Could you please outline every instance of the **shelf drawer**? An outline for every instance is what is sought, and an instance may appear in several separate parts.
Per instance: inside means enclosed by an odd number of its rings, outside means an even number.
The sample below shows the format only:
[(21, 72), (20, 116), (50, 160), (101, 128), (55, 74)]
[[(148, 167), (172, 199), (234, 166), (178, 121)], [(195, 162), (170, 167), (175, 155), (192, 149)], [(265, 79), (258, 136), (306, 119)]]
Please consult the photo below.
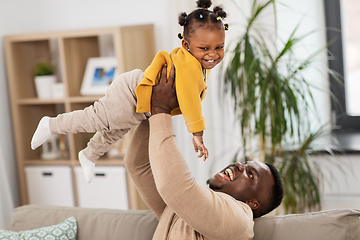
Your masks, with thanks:
[(74, 199), (72, 179), (71, 168), (70, 166), (26, 166), (25, 170), (27, 185), (29, 204), (53, 205), (58, 206), (75, 206)]
[(92, 208), (100, 208), (121, 209), (125, 210), (129, 209), (128, 193), (127, 188), (126, 171), (124, 166), (96, 166), (93, 179), (91, 183), (87, 183), (84, 178), (81, 166), (76, 166), (75, 168), (78, 196), (79, 207)]

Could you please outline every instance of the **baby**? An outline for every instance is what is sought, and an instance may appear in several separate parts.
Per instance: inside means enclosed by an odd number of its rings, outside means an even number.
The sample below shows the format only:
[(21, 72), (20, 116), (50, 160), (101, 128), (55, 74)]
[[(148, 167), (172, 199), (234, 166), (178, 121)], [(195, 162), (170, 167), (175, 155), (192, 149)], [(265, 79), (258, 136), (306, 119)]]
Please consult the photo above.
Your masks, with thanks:
[(92, 180), (95, 164), (97, 160), (109, 150), (111, 144), (123, 137), (131, 128), (150, 116), (152, 88), (155, 84), (155, 80), (163, 65), (167, 64), (168, 75), (173, 64), (176, 71), (175, 80), (179, 108), (172, 111), (172, 115), (182, 114), (185, 120), (188, 131), (193, 134), (193, 144), (196, 152), (200, 151), (199, 157), (208, 158), (208, 151), (203, 142), (203, 132), (205, 128), (205, 123), (202, 113), (201, 102), (206, 94), (208, 75), (211, 69), (221, 62), (224, 56), (225, 32), (229, 26), (221, 21), (227, 16), (220, 5), (211, 11), (207, 9), (212, 5), (211, 0), (197, 0), (198, 8), (189, 14), (183, 13), (179, 14), (179, 24), (184, 27), (183, 32), (179, 36), (182, 41), (182, 47), (173, 49), (170, 54), (163, 51), (159, 52), (145, 72), (135, 70), (119, 75), (111, 84), (103, 97), (87, 108), (67, 113), (60, 114), (54, 118), (45, 116), (40, 121), (31, 141), (31, 146), (33, 150), (41, 145), (53, 134), (61, 134), (83, 132), (96, 132), (93, 138), (91, 138), (86, 148), (80, 151), (78, 155), (87, 183)]

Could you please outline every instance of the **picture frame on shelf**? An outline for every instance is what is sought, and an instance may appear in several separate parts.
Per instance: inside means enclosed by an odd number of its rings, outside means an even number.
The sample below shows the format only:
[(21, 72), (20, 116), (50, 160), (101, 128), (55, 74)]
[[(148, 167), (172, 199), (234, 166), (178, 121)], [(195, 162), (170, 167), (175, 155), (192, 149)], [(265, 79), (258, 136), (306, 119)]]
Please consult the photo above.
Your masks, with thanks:
[(86, 67), (81, 87), (80, 92), (81, 95), (104, 95), (107, 89), (111, 83), (118, 73), (117, 68), (117, 61), (116, 57), (97, 57), (95, 58), (89, 58)]

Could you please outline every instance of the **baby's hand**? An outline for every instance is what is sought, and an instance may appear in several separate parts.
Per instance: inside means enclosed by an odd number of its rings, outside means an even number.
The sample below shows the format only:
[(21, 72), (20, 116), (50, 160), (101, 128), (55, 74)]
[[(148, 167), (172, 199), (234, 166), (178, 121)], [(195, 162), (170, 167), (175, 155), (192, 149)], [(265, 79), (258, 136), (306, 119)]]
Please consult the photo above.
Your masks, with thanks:
[(200, 149), (200, 154), (198, 156), (199, 158), (204, 157), (204, 162), (208, 157), (208, 151), (206, 147), (204, 146), (203, 139), (202, 134), (203, 136), (203, 131), (195, 133), (193, 133), (193, 143), (195, 151), (196, 152), (198, 152)]

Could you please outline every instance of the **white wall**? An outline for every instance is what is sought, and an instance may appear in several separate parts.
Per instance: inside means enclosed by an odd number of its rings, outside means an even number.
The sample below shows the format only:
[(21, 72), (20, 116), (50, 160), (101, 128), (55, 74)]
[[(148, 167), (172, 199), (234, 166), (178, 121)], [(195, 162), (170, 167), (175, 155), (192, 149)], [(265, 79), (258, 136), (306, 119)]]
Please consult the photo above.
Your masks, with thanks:
[[(298, 59), (304, 60), (311, 54), (324, 48), (326, 44), (326, 37), (325, 18), (324, 5), (323, 1), (305, 0), (301, 1), (295, 0), (286, 0), (286, 7), (284, 6), (278, 5), (278, 36), (283, 39), (288, 39), (293, 29), (301, 22), (295, 36), (299, 37), (310, 34), (302, 40), (295, 52)], [(331, 105), (330, 101), (328, 72), (326, 70), (328, 66), (327, 59), (327, 55), (326, 51), (322, 51), (322, 53), (317, 56), (315, 64), (312, 64), (310, 68), (304, 72), (304, 76), (310, 85), (311, 84), (317, 88), (312, 88), (312, 94), (316, 105), (316, 109), (310, 109), (310, 118), (315, 120), (311, 122), (313, 130), (317, 130), (322, 125), (326, 124), (327, 130), (331, 129), (330, 120)]]
[(357, 176), (360, 168), (359, 154), (342, 154), (340, 155), (324, 155), (314, 156), (313, 158), (320, 168), (323, 174), (320, 186), (322, 210), (326, 210), (340, 208), (349, 208), (360, 209), (360, 178)]
[[(189, 12), (193, 9), (195, 0), (135, 0), (131, 1), (119, 0), (41, 0), (0, 0), (0, 42), (2, 47), (3, 45), (2, 37), (6, 35), (51, 31), (56, 31), (106, 27), (150, 23), (155, 25), (156, 46), (158, 50), (164, 50), (169, 51), (180, 44), (176, 34), (182, 30), (177, 23), (177, 16), (179, 12), (184, 11)], [(196, 158), (191, 143), (191, 136), (186, 130), (181, 118), (177, 117), (175, 121), (179, 146), (188, 160), (195, 175), (201, 182), (205, 182), (211, 172), (217, 171), (231, 160), (231, 153), (239, 146), (238, 128), (233, 125), (233, 114), (229, 102), (219, 105), (218, 88), (218, 69), (214, 69), (210, 76), (209, 83), (209, 92), (203, 104), (205, 110), (204, 114), (208, 128), (205, 132), (205, 143), (210, 150), (211, 158), (204, 164)], [(7, 90), (7, 84), (3, 46), (0, 51), (0, 108), (3, 113), (0, 117), (1, 130), (0, 141), (5, 157), (5, 166), (9, 175), (15, 205), (19, 204), (19, 197), (17, 189), (16, 164), (10, 110), (9, 96)], [(300, 31), (305, 32), (309, 29), (318, 28), (323, 31), (324, 25), (322, 1), (306, 0), (301, 1), (293, 0), (286, 0), (286, 4), (293, 9), (283, 12), (279, 18), (279, 28), (284, 31), (295, 26), (301, 17), (306, 14), (304, 25)], [(243, 14), (234, 6), (231, 0), (213, 0), (214, 4), (222, 4), (229, 15), (227, 20), (230, 25), (230, 29), (227, 34), (227, 43), (234, 37), (238, 35), (245, 18)], [(325, 44), (325, 33), (318, 33), (310, 42), (309, 46), (316, 48)], [(324, 111), (322, 116), (329, 116), (327, 97), (319, 95), (319, 101)], [(239, 6), (246, 12), (250, 5), (247, 1), (237, 0)], [(326, 82), (327, 76), (317, 76), (312, 78), (317, 82)], [(298, 14), (293, 14), (292, 10), (298, 12)], [(326, 60), (322, 63), (326, 65)]]

